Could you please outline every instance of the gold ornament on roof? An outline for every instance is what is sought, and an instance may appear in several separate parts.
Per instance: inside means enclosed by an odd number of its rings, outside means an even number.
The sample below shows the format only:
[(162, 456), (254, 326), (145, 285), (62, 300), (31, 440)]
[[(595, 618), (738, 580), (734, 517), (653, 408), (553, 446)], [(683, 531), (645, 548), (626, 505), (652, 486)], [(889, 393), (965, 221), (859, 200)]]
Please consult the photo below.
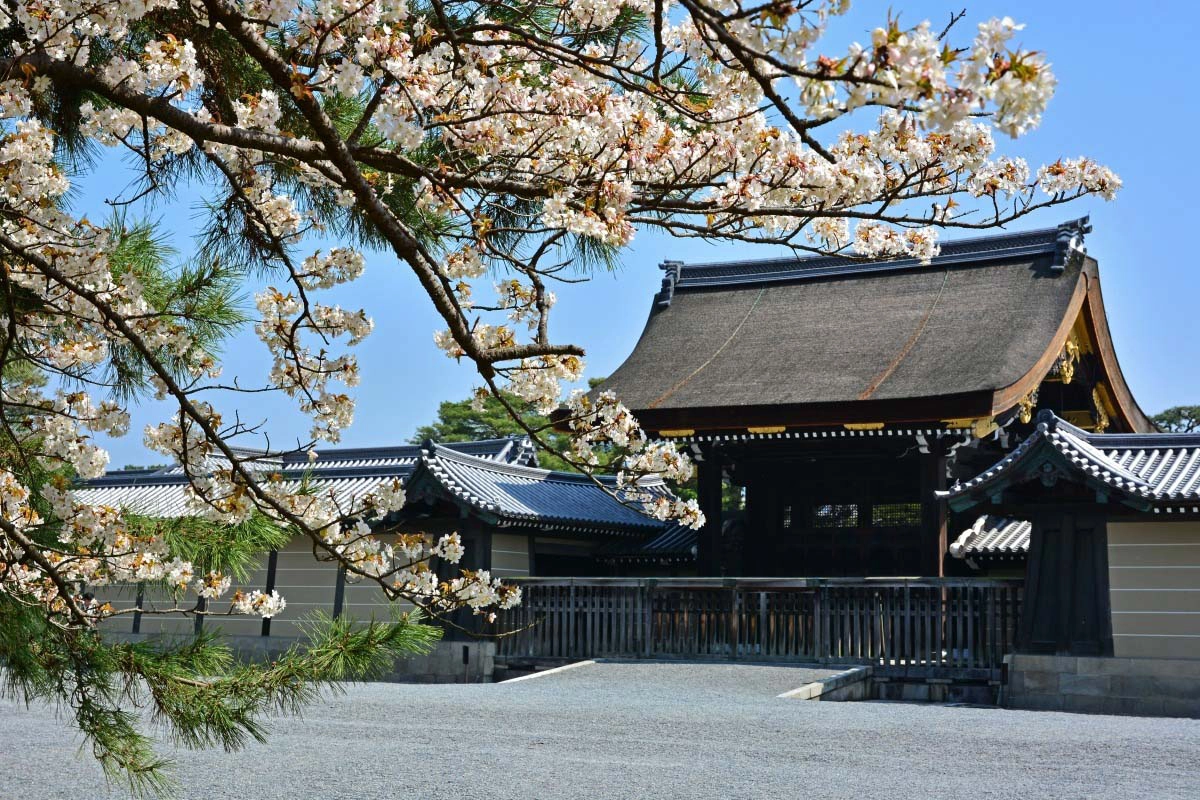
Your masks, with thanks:
[(1095, 432), (1102, 433), (1110, 426), (1111, 422), (1106, 412), (1101, 392), (1100, 386), (1093, 387), (1092, 398), (1095, 409)]
[(1059, 360), (1059, 371), (1063, 384), (1071, 384), (1075, 373), (1075, 365), (1079, 362), (1081, 353), (1081, 348), (1075, 333), (1073, 331), (1066, 342), (1062, 353)]
[(1023, 424), (1027, 424), (1031, 422), (1033, 417), (1033, 412), (1036, 406), (1038, 399), (1038, 390), (1036, 388), (1018, 401), (1018, 419)]

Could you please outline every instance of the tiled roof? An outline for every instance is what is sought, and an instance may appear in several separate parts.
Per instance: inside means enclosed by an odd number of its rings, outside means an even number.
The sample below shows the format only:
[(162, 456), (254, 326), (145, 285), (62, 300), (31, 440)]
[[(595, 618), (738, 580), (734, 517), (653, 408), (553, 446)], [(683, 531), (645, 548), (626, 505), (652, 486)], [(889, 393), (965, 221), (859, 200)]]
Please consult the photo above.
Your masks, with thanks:
[(1090, 481), (1125, 494), (1161, 511), (1200, 503), (1200, 434), (1098, 434), (1086, 432), (1062, 420), (1049, 411), (1039, 413), (1036, 430), (1003, 459), (970, 480), (958, 483), (939, 495), (953, 501), (957, 498), (986, 494), (990, 487), (1019, 476), (1022, 470), (1041, 469), (1052, 475), (1054, 465), (1037, 457), (1047, 451), (1057, 456), (1057, 463)]
[[(426, 446), (421, 466), (411, 483), (413, 493), (441, 493), (474, 510), (494, 517), (499, 525), (529, 525), (567, 529), (636, 533), (663, 529), (665, 524), (617, 500), (582, 474), (553, 471), (484, 459), (431, 443)], [(660, 479), (642, 481), (641, 488), (653, 495), (670, 491)], [(602, 478), (608, 486), (615, 487), (615, 478)]]
[[(75, 499), (84, 503), (122, 508), (135, 513), (152, 517), (167, 518), (189, 516), (195, 513), (190, 507), (186, 487), (190, 484), (181, 477), (173, 481), (139, 485), (135, 484), (77, 489), (72, 493)], [(354, 501), (377, 489), (383, 479), (390, 477), (404, 477), (402, 473), (395, 472), (388, 474), (346, 476), (323, 478), (318, 474), (307, 481), (307, 486), (315, 493), (330, 494), (336, 503), (348, 508)], [(293, 491), (301, 487), (301, 479), (282, 481), (281, 491)]]
[[(305, 477), (314, 489), (330, 491), (339, 502), (347, 503), (375, 489), (382, 479), (397, 477), (407, 481), (421, 459), (423, 449), (416, 445), (375, 448), (335, 448), (318, 450), (318, 459), (309, 463), (307, 451), (268, 454), (239, 449), (238, 456), (254, 457), (253, 464), (292, 479), (297, 483)], [(80, 502), (124, 508), (148, 516), (175, 517), (188, 515), (186, 488), (189, 482), (179, 465), (154, 470), (117, 471), (80, 485), (73, 493)], [(479, 460), (520, 464), (536, 464), (536, 451), (531, 441), (525, 436), (449, 444), (447, 448), (466, 453)], [(210, 470), (228, 465), (227, 460), (214, 458), (207, 465)]]
[(698, 531), (681, 525), (673, 525), (657, 535), (642, 543), (617, 542), (600, 553), (600, 558), (607, 561), (651, 561), (674, 560), (690, 561), (696, 558), (698, 542)]
[(984, 556), (1015, 555), (1024, 555), (1028, 553), (1032, 524), (1028, 521), (993, 515), (982, 515), (949, 546), (950, 556), (961, 559)]

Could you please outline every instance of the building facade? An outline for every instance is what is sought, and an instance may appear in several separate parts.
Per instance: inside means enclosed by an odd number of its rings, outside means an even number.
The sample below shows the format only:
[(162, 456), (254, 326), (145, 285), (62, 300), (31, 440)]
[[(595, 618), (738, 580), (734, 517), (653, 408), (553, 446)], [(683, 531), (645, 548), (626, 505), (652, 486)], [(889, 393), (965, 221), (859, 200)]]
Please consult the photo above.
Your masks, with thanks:
[[(250, 464), (346, 502), (371, 491), (388, 478), (402, 479), (408, 500), (404, 509), (382, 521), (376, 534), (386, 540), (399, 534), (418, 533), (436, 537), (455, 531), (462, 536), (466, 550), (462, 567), (488, 570), (498, 578), (524, 578), (532, 574), (549, 575), (593, 574), (603, 567), (594, 554), (609, 548), (635, 548), (672, 528), (667, 524), (643, 514), (601, 489), (586, 476), (540, 469), (532, 442), (525, 436), (442, 445), (428, 442), (420, 446), (322, 449), (314, 462), (305, 451), (278, 453), (242, 452)], [(267, 620), (232, 615), (211, 620), (148, 613), (174, 605), (165, 589), (151, 585), (107, 586), (101, 597), (120, 609), (143, 608), (147, 613), (122, 614), (104, 623), (108, 630), (135, 634), (184, 633), (214, 624), (231, 635), (290, 637), (300, 635), (304, 618), (317, 611), (360, 619), (386, 615), (392, 605), (372, 582), (355, 582), (329, 558), (319, 558), (311, 541), (298, 536), (254, 565), (239, 588), (279, 591), (288, 601), (282, 614)], [(81, 502), (122, 508), (149, 517), (171, 518), (190, 515), (184, 471), (176, 467), (115, 472), (77, 487), (74, 494)], [(644, 480), (642, 490), (652, 493), (669, 491), (660, 480)], [(615, 479), (605, 478), (610, 490), (616, 492)]]
[[(688, 445), (699, 463), (700, 498), (709, 524), (696, 539), (697, 575), (813, 576), (1021, 575), (1028, 542), (1009, 521), (951, 510), (935, 493), (1001, 458), (1032, 431), (1034, 414), (1046, 408), (1087, 430), (1146, 433), (1153, 428), (1133, 398), (1117, 362), (1105, 315), (1097, 262), (1084, 249), (1085, 219), (1054, 228), (949, 242), (928, 266), (906, 259), (861, 262), (828, 257), (691, 265), (669, 262), (642, 336), (627, 360), (599, 387), (621, 397), (651, 434)], [(722, 507), (731, 486), (745, 498), (739, 510)]]

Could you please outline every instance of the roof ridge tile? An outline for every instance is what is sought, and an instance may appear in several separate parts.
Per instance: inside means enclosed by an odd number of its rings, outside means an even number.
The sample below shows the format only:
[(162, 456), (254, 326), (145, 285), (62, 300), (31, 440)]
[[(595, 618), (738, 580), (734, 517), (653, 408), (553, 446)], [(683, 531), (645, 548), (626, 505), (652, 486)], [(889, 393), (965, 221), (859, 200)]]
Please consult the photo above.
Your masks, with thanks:
[(679, 261), (664, 261), (660, 266), (665, 272), (662, 287), (656, 299), (658, 305), (669, 305), (675, 291), (682, 289), (718, 288), (765, 283), (773, 283), (832, 277), (851, 277), (916, 268), (943, 267), (981, 262), (989, 262), (1041, 255), (1054, 255), (1052, 267), (1059, 267), (1074, 252), (1083, 252), (1082, 236), (1092, 228), (1086, 217), (1046, 228), (951, 240), (943, 243), (939, 254), (928, 265), (914, 258), (866, 259), (845, 255), (814, 255), (806, 257), (785, 257), (687, 264)]

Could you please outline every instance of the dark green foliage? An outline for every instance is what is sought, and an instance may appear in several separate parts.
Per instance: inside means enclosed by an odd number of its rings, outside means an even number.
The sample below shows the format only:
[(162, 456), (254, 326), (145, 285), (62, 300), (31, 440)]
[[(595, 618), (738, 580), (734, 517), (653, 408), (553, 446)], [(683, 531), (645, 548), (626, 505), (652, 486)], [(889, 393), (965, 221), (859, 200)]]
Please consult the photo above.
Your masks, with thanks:
[(387, 671), (397, 658), (428, 651), (441, 635), (440, 629), (422, 624), (418, 614), (402, 614), (356, 626), (345, 620), (316, 616), (306, 624), (307, 641), (266, 664), (239, 663), (211, 632), (192, 637), (131, 643), (106, 642), (94, 631), (66, 630), (49, 623), (39, 611), (14, 602), (9, 595), (0, 594), (0, 661), (6, 665), (0, 686), (5, 696), (26, 703), (49, 702), (70, 713), (110, 780), (119, 781), (136, 795), (160, 795), (170, 791), (168, 760), (156, 751), (146, 728), (153, 725), (170, 743), (187, 748), (215, 747), (236, 750), (252, 740), (263, 742), (266, 732), (260, 718), (272, 712), (295, 713), (326, 690), (338, 690), (337, 681), (377, 677)]
[[(185, 327), (197, 347), (211, 354), (219, 353), (221, 341), (249, 320), (243, 309), (245, 301), (241, 288), (246, 275), (242, 270), (229, 267), (217, 259), (187, 263), (177, 268), (169, 267), (176, 253), (150, 221), (129, 223), (118, 214), (109, 223), (116, 245), (110, 260), (113, 272), (118, 277), (130, 272), (143, 285), (145, 299), (163, 316)], [(113, 385), (114, 394), (123, 402), (139, 396), (149, 388), (150, 368), (144, 357), (130, 346), (112, 348), (112, 356), (102, 380)], [(156, 353), (155, 358), (186, 384), (184, 360), (168, 348)]]
[(1194, 432), (1200, 430), (1200, 406), (1178, 406), (1167, 409), (1153, 417), (1152, 420), (1160, 430), (1172, 432)]
[[(419, 427), (410, 439), (412, 443), (419, 444), (427, 440), (442, 443), (526, 435), (526, 430), (511, 417), (499, 399), (489, 396), (480, 403), (470, 400), (444, 401), (440, 404), (436, 422)], [(549, 419), (537, 413), (524, 401), (512, 394), (504, 393), (506, 402), (519, 411), (526, 426), (535, 431), (558, 452), (569, 447), (569, 437), (551, 430)], [(539, 466), (553, 470), (577, 471), (556, 452), (540, 450), (538, 454)], [(604, 378), (591, 378), (588, 385), (594, 389)]]
[(235, 580), (246, 580), (261, 553), (284, 547), (292, 536), (260, 512), (255, 512), (249, 519), (236, 525), (217, 525), (195, 517), (160, 519), (130, 515), (125, 516), (133, 529), (161, 536), (173, 554), (193, 563), (197, 570), (216, 571), (232, 575)]

